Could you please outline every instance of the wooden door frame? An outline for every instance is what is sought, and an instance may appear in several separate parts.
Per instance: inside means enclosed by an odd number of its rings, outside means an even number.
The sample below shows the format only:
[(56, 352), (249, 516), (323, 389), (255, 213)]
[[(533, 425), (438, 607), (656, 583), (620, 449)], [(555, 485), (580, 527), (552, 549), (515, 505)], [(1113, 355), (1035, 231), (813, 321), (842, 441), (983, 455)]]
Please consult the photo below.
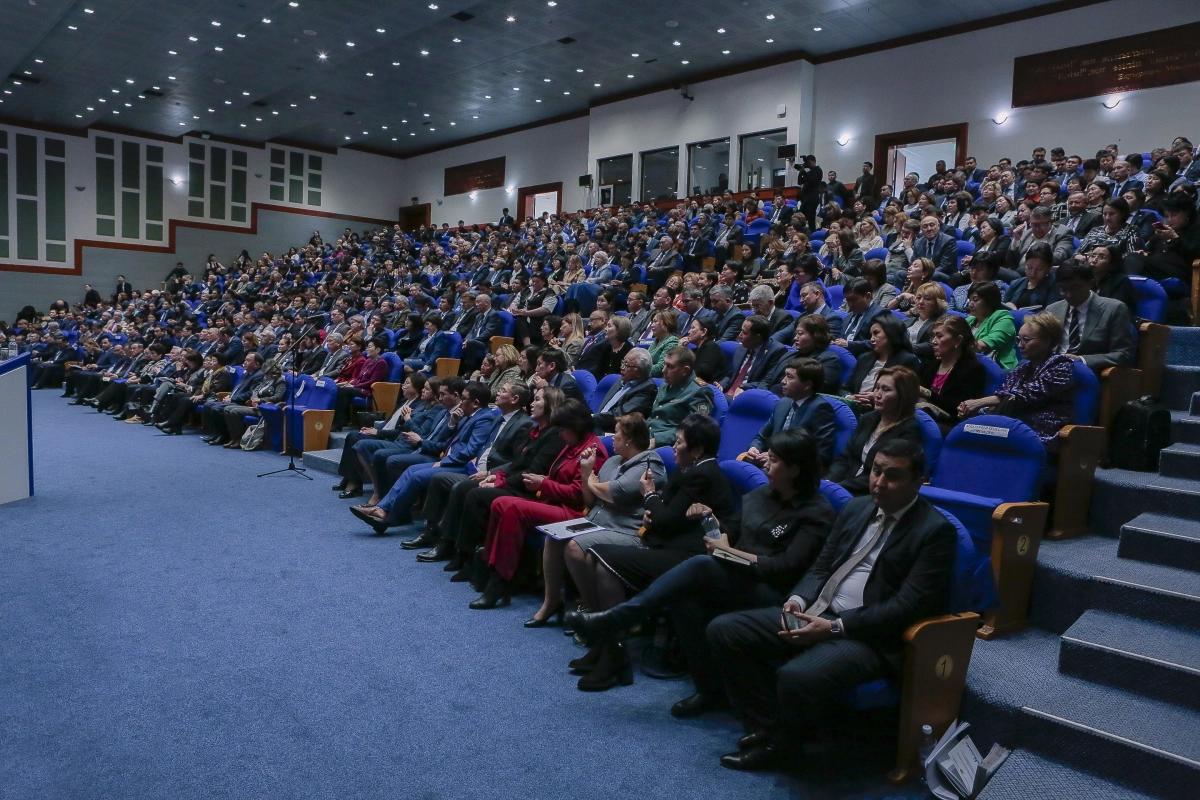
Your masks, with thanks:
[[(955, 140), (954, 167), (962, 166), (968, 153), (968, 122), (875, 135), (875, 140), (873, 166), (877, 177), (874, 195), (876, 198), (886, 176), (887, 152), (890, 147), (929, 141), (951, 139)], [(893, 186), (893, 196), (897, 187)]]
[(563, 182), (559, 182), (523, 187), (519, 187), (517, 191), (517, 199), (518, 213), (515, 217), (518, 224), (525, 220), (525, 200), (531, 195), (553, 191), (557, 192), (557, 205), (556, 214), (562, 214)]
[[(424, 220), (423, 224), (428, 228), (431, 223), (431, 203), (418, 204), (399, 207), (397, 220), (402, 222), (405, 218), (407, 213), (415, 209), (423, 209), (424, 213)], [(405, 231), (405, 233), (413, 233), (413, 231)]]

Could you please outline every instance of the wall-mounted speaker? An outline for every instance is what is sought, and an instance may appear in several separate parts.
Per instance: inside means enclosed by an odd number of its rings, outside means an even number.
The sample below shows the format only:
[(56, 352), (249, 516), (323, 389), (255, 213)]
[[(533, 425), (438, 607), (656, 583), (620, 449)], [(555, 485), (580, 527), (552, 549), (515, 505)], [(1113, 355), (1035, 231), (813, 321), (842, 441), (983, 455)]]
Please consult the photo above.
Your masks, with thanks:
[(794, 143), (787, 145), (778, 146), (777, 158), (782, 159), (793, 159), (796, 157), (797, 147)]
[(592, 174), (586, 174), (579, 176), (579, 186), (584, 187), (591, 188), (593, 184), (592, 183)]

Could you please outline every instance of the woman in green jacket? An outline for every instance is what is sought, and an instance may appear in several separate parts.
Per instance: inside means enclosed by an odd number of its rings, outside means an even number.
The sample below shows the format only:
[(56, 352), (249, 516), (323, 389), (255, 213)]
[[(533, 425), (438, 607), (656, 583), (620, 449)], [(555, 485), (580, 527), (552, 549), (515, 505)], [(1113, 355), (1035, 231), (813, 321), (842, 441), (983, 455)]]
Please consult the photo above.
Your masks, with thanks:
[(678, 313), (673, 307), (655, 312), (651, 319), (650, 326), (654, 341), (649, 348), (649, 352), (652, 362), (651, 377), (662, 377), (665, 357), (670, 350), (680, 345), (680, 339), (675, 333), (678, 322)]
[(1017, 367), (1018, 359), (1015, 347), (1016, 334), (1013, 316), (1009, 310), (1003, 306), (999, 288), (993, 281), (979, 281), (971, 284), (968, 294), (968, 305), (973, 315), (967, 318), (976, 340), (976, 349), (991, 358), (1005, 370)]

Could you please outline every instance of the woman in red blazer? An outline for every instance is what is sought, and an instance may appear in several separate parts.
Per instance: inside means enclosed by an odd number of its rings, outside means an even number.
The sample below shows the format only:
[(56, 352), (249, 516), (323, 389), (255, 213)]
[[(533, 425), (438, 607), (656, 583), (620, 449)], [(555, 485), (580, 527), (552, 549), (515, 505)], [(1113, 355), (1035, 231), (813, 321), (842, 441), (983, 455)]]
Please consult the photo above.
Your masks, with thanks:
[(577, 400), (568, 400), (552, 415), (551, 425), (557, 427), (566, 445), (557, 456), (545, 476), (526, 473), (523, 477), (526, 490), (537, 495), (536, 501), (517, 496), (499, 497), (492, 503), (483, 552), (483, 556), (490, 570), (489, 580), (481, 596), (469, 604), (471, 609), (488, 609), (509, 604), (512, 579), (516, 572), (526, 536), (535, 526), (583, 517), (586, 511), (582, 488), (581, 454), (590, 448), (596, 448), (596, 468), (600, 468), (608, 453), (595, 435), (590, 408)]
[(336, 432), (346, 425), (349, 410), (355, 397), (371, 397), (371, 387), (375, 382), (387, 380), (390, 370), (389, 364), (381, 358), (383, 343), (376, 339), (372, 339), (367, 343), (366, 356), (357, 373), (348, 383), (339, 383), (335, 407), (335, 414), (331, 429)]

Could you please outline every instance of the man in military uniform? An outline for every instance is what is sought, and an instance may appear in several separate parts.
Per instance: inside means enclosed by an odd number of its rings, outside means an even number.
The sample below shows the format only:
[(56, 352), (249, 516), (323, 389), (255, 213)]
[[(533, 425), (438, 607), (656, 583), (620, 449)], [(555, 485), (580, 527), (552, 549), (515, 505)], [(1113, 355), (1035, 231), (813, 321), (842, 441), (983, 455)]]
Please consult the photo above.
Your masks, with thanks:
[(648, 422), (655, 446), (669, 446), (674, 443), (676, 428), (681, 421), (691, 414), (711, 415), (714, 405), (713, 390), (694, 374), (695, 355), (689, 348), (681, 346), (668, 351), (665, 357), (663, 371), (664, 383), (659, 387)]

